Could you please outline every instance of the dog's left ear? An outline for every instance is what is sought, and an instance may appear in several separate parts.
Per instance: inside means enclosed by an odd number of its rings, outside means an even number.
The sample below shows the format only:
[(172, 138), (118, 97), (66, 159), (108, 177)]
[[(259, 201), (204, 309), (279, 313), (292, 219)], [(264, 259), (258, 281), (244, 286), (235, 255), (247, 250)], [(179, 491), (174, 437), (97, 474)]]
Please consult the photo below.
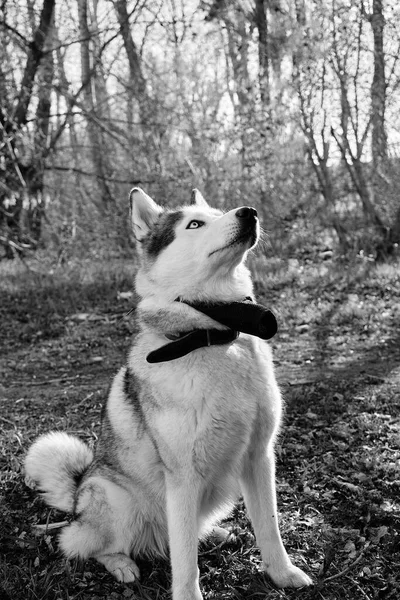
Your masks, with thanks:
[(191, 197), (191, 204), (194, 205), (208, 207), (208, 204), (198, 189), (196, 189), (196, 188), (192, 190)]
[(137, 241), (141, 242), (153, 226), (163, 209), (157, 204), (140, 188), (133, 188), (130, 193), (129, 197), (130, 203), (130, 213), (133, 231)]

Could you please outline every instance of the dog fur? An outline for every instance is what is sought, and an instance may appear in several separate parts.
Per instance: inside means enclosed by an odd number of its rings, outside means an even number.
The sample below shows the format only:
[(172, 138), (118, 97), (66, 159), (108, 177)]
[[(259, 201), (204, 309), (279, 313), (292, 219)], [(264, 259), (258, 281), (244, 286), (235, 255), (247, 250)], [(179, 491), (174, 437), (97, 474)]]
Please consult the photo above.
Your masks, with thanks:
[(171, 555), (173, 600), (202, 600), (197, 563), (198, 539), (211, 533), (220, 519), (227, 515), (242, 493), (254, 527), (265, 570), (278, 587), (302, 587), (311, 583), (310, 578), (290, 561), (282, 542), (279, 530), (275, 488), (274, 444), (281, 420), (282, 402), (274, 374), (270, 347), (265, 341), (243, 334), (230, 344), (200, 348), (174, 361), (151, 364), (145, 360), (150, 352), (168, 343), (166, 336), (193, 330), (225, 327), (188, 305), (175, 300), (224, 302), (239, 301), (253, 294), (250, 274), (244, 263), (249, 249), (256, 245), (259, 235), (258, 218), (247, 224), (237, 215), (237, 209), (225, 213), (209, 207), (199, 192), (194, 190), (194, 202), (177, 210), (164, 210), (140, 189), (136, 187), (130, 194), (132, 223), (141, 257), (141, 265), (136, 278), (136, 289), (140, 299), (137, 312), (140, 329), (125, 365), (116, 376), (103, 411), (100, 436), (94, 453), (78, 438), (59, 432), (42, 435), (30, 448), (25, 463), (27, 482), (35, 485), (49, 505), (73, 514), (73, 521), (61, 531), (60, 546), (66, 557), (96, 558), (120, 581), (131, 582), (140, 576), (134, 558), (140, 555)]

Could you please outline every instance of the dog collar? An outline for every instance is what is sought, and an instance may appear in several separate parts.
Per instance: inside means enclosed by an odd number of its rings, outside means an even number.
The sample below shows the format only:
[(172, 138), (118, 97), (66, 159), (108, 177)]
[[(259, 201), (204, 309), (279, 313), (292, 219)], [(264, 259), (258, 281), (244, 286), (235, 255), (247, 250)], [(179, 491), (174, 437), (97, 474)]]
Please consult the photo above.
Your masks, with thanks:
[(231, 343), (239, 336), (239, 332), (231, 329), (226, 330), (210, 329), (200, 329), (185, 333), (180, 334), (177, 339), (149, 353), (146, 358), (147, 362), (152, 363), (165, 362), (179, 358), (199, 348), (215, 345), (219, 345)]
[(251, 297), (246, 297), (243, 302), (220, 303), (191, 303), (177, 297), (176, 301), (183, 302), (195, 309), (207, 315), (214, 320), (226, 326), (228, 330), (208, 329), (201, 329), (178, 334), (178, 338), (150, 353), (145, 360), (150, 363), (154, 363), (172, 360), (183, 356), (198, 348), (231, 343), (238, 337), (241, 332), (259, 337), (264, 340), (272, 338), (277, 333), (277, 322), (274, 314), (268, 309), (261, 305), (254, 303)]

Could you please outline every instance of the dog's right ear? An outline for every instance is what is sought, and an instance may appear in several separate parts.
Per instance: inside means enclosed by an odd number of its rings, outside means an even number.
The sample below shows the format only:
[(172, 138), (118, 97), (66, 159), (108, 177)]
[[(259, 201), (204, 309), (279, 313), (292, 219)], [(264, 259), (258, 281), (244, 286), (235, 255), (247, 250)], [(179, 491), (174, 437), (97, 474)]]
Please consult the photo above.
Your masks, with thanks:
[(151, 197), (146, 194), (141, 188), (136, 187), (131, 190), (129, 195), (130, 205), (130, 214), (133, 232), (137, 240), (141, 242), (157, 220), (159, 215), (163, 210), (160, 206), (153, 201)]

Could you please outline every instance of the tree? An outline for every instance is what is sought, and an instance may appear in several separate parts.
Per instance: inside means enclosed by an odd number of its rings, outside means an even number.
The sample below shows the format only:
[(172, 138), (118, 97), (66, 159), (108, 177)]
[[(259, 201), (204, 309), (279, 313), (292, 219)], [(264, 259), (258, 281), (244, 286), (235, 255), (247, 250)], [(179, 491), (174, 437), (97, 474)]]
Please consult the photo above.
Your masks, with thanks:
[[(5, 248), (6, 256), (12, 257), (16, 251), (21, 251), (24, 243), (35, 244), (40, 236), (42, 193), (43, 179), (37, 176), (37, 166), (41, 159), (32, 151), (30, 161), (25, 162), (20, 155), (21, 142), (26, 134), (26, 126), (35, 78), (44, 55), (44, 48), (52, 24), (55, 5), (55, 0), (43, 0), (38, 27), (34, 30), (31, 42), (27, 43), (26, 39), (22, 36), (18, 36), (27, 52), (21, 82), (15, 96), (14, 109), (12, 109), (6, 93), (0, 107), (0, 144), (3, 156), (3, 185), (0, 190), (0, 242)], [(46, 117), (46, 100), (43, 93), (36, 112), (39, 118), (36, 141), (39, 144), (39, 137), (45, 134), (48, 121)], [(34, 196), (31, 199), (31, 231), (24, 231), (24, 225), (22, 221), (22, 209), (24, 197), (27, 191)], [(11, 30), (5, 26), (6, 21), (2, 19), (6, 32)], [(50, 66), (47, 73), (52, 72)]]
[(379, 169), (381, 163), (386, 161), (387, 157), (387, 140), (385, 116), (386, 104), (386, 93), (387, 83), (385, 73), (385, 62), (384, 43), (383, 39), (384, 33), (385, 21), (383, 13), (383, 4), (382, 0), (373, 0), (372, 5), (372, 13), (368, 15), (368, 19), (371, 25), (373, 36), (373, 50), (374, 70), (371, 88), (371, 143), (373, 164), (375, 170)]
[(91, 52), (90, 44), (91, 40), (91, 35), (88, 25), (88, 0), (78, 0), (78, 13), (80, 40), (81, 76), (86, 118), (87, 122), (87, 133), (90, 144), (92, 159), (96, 175), (98, 187), (100, 192), (101, 202), (106, 210), (114, 200), (108, 182), (108, 178), (110, 171), (107, 158), (107, 154), (104, 151), (104, 142), (101, 131), (98, 127), (96, 121), (95, 81), (97, 68), (96, 57)]
[[(385, 110), (387, 99), (388, 82), (385, 75), (384, 24), (383, 6), (381, 1), (374, 2), (372, 15), (367, 15), (364, 5), (351, 0), (332, 0), (325, 3), (318, 14), (313, 13), (313, 24), (307, 23), (304, 10), (297, 10), (297, 29), (308, 34), (309, 47), (300, 49), (297, 44), (294, 54), (294, 80), (299, 101), (301, 126), (307, 143), (307, 150), (322, 193), (327, 203), (333, 210), (332, 219), (343, 247), (348, 245), (350, 236), (354, 235), (354, 227), (346, 235), (343, 220), (337, 218), (337, 209), (354, 214), (354, 193), (359, 201), (369, 238), (376, 248), (383, 248), (392, 238), (393, 218), (390, 214), (386, 184), (388, 180), (387, 141)], [(340, 152), (341, 164), (336, 167), (337, 159), (335, 148)], [(347, 195), (349, 207), (344, 209), (343, 199)], [(371, 33), (366, 25), (367, 20), (371, 25)], [(347, 178), (343, 180), (343, 168), (347, 174)]]

